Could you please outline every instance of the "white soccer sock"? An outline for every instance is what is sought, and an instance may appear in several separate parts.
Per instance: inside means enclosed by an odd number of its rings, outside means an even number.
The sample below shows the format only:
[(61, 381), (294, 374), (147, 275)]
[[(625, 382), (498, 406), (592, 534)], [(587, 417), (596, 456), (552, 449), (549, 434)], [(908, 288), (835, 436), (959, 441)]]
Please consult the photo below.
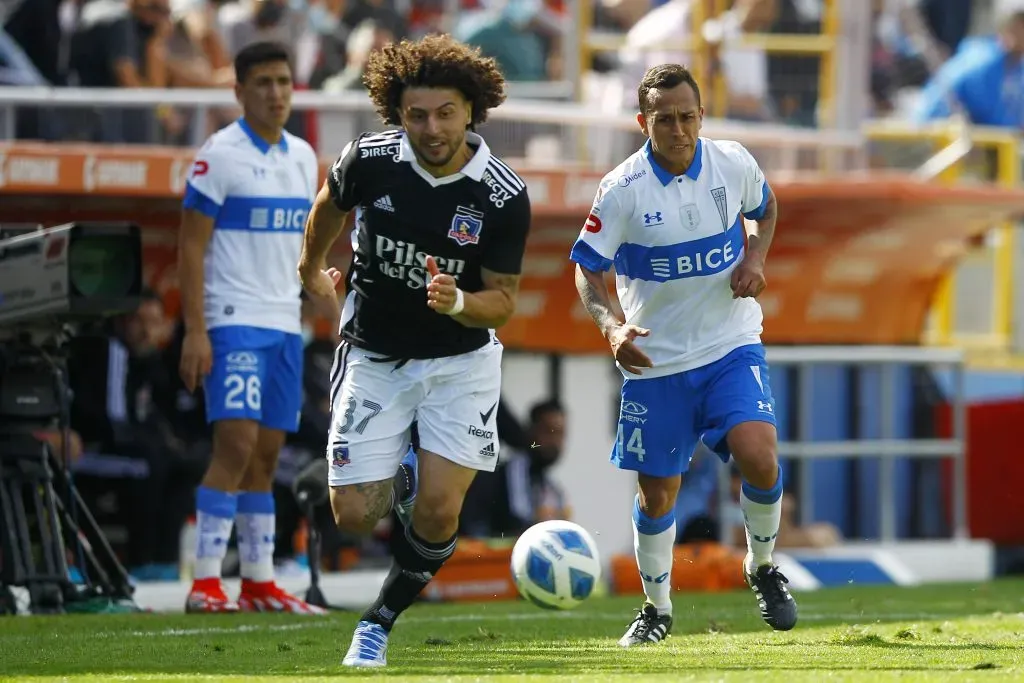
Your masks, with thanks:
[(744, 569), (750, 574), (759, 566), (772, 563), (772, 556), (781, 520), (782, 498), (783, 489), (781, 468), (780, 467), (775, 485), (769, 490), (758, 489), (744, 481), (741, 488), (740, 503), (744, 515), (748, 552)]
[(652, 519), (642, 512), (638, 495), (635, 501), (633, 513), (634, 547), (637, 563), (647, 600), (654, 605), (661, 614), (672, 614), (671, 591), (671, 575), (676, 528), (674, 510), (660, 518)]
[(238, 545), (240, 564), (240, 577), (261, 583), (272, 581), (274, 577), (273, 557), (275, 542), (276, 521), (273, 495), (268, 492), (241, 492), (238, 497), (238, 512), (236, 516), (236, 522), (238, 529)]
[(220, 578), (223, 563), (234, 522), (237, 499), (235, 494), (225, 492), (201, 486), (197, 492), (196, 540), (197, 544), (193, 575), (195, 579)]

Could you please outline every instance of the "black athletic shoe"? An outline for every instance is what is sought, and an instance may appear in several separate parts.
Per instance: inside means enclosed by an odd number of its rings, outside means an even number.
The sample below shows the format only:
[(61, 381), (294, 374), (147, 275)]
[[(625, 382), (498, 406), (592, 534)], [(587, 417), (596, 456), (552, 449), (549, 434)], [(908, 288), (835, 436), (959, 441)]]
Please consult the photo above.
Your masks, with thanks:
[(781, 572), (777, 566), (766, 564), (758, 567), (752, 575), (744, 572), (747, 583), (756, 596), (761, 615), (766, 624), (775, 630), (784, 631), (792, 629), (797, 624), (797, 606), (786, 585), (789, 581)]
[(671, 615), (660, 614), (653, 604), (645, 603), (627, 629), (622, 638), (617, 642), (620, 647), (631, 647), (637, 645), (660, 642), (670, 634), (673, 621)]

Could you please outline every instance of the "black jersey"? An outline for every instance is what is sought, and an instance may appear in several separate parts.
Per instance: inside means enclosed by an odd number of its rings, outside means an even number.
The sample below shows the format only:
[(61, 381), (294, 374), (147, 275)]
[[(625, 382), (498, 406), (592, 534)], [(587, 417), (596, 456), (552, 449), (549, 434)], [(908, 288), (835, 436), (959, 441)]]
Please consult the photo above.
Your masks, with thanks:
[(477, 151), (460, 173), (443, 178), (433, 178), (417, 162), (411, 147), (402, 131), (364, 134), (348, 145), (329, 171), (327, 181), (335, 204), (345, 212), (355, 210), (352, 263), (348, 273), (342, 336), (354, 346), (389, 357), (409, 359), (439, 358), (473, 351), (492, 341), (488, 329), (468, 327), (427, 307), (426, 287), (430, 279), (425, 266), (426, 256), (433, 256), (442, 272), (452, 274), (465, 293), (482, 290), (482, 269), (504, 274), (520, 274), (530, 220), (530, 205), (525, 182), (490, 151), (481, 136), (467, 132), (468, 143)]

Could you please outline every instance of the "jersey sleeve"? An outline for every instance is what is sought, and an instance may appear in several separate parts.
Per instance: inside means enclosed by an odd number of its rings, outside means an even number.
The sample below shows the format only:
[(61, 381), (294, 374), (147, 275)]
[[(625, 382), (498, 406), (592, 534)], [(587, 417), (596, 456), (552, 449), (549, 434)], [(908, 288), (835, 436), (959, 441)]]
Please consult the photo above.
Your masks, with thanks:
[(741, 209), (745, 218), (752, 220), (759, 220), (764, 217), (770, 192), (770, 188), (762, 171), (754, 157), (743, 146), (737, 145), (743, 168), (743, 188)]
[(356, 162), (360, 156), (358, 139), (348, 143), (338, 158), (327, 173), (327, 182), (331, 196), (336, 206), (342, 211), (350, 211), (361, 202), (361, 194), (356, 181), (357, 172), (356, 167)]
[(193, 210), (215, 219), (229, 193), (233, 169), (230, 159), (213, 144), (207, 143), (196, 155), (189, 178), (186, 183), (182, 207), (187, 210)]
[(613, 266), (616, 253), (621, 245), (627, 216), (616, 184), (604, 181), (598, 190), (592, 207), (578, 238), (571, 249), (570, 260), (593, 272), (606, 272)]
[(531, 221), (531, 204), (525, 189), (504, 205), (499, 214), (499, 224), (496, 228), (492, 238), (488, 240), (481, 256), (481, 267), (491, 271), (504, 274), (520, 275)]

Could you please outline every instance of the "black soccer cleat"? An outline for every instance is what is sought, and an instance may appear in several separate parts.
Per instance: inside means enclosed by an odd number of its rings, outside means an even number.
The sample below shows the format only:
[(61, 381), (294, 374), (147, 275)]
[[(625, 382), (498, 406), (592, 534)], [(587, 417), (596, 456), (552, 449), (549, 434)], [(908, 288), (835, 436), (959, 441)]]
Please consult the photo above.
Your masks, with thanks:
[(622, 647), (630, 647), (638, 645), (656, 643), (664, 639), (670, 634), (673, 621), (671, 615), (665, 614), (660, 614), (653, 604), (645, 603), (635, 617), (618, 643)]
[(778, 567), (770, 564), (758, 566), (753, 574), (749, 574), (744, 571), (746, 582), (756, 596), (761, 615), (766, 624), (775, 630), (787, 631), (793, 628), (797, 622), (797, 606), (786, 585), (789, 581), (781, 572)]

